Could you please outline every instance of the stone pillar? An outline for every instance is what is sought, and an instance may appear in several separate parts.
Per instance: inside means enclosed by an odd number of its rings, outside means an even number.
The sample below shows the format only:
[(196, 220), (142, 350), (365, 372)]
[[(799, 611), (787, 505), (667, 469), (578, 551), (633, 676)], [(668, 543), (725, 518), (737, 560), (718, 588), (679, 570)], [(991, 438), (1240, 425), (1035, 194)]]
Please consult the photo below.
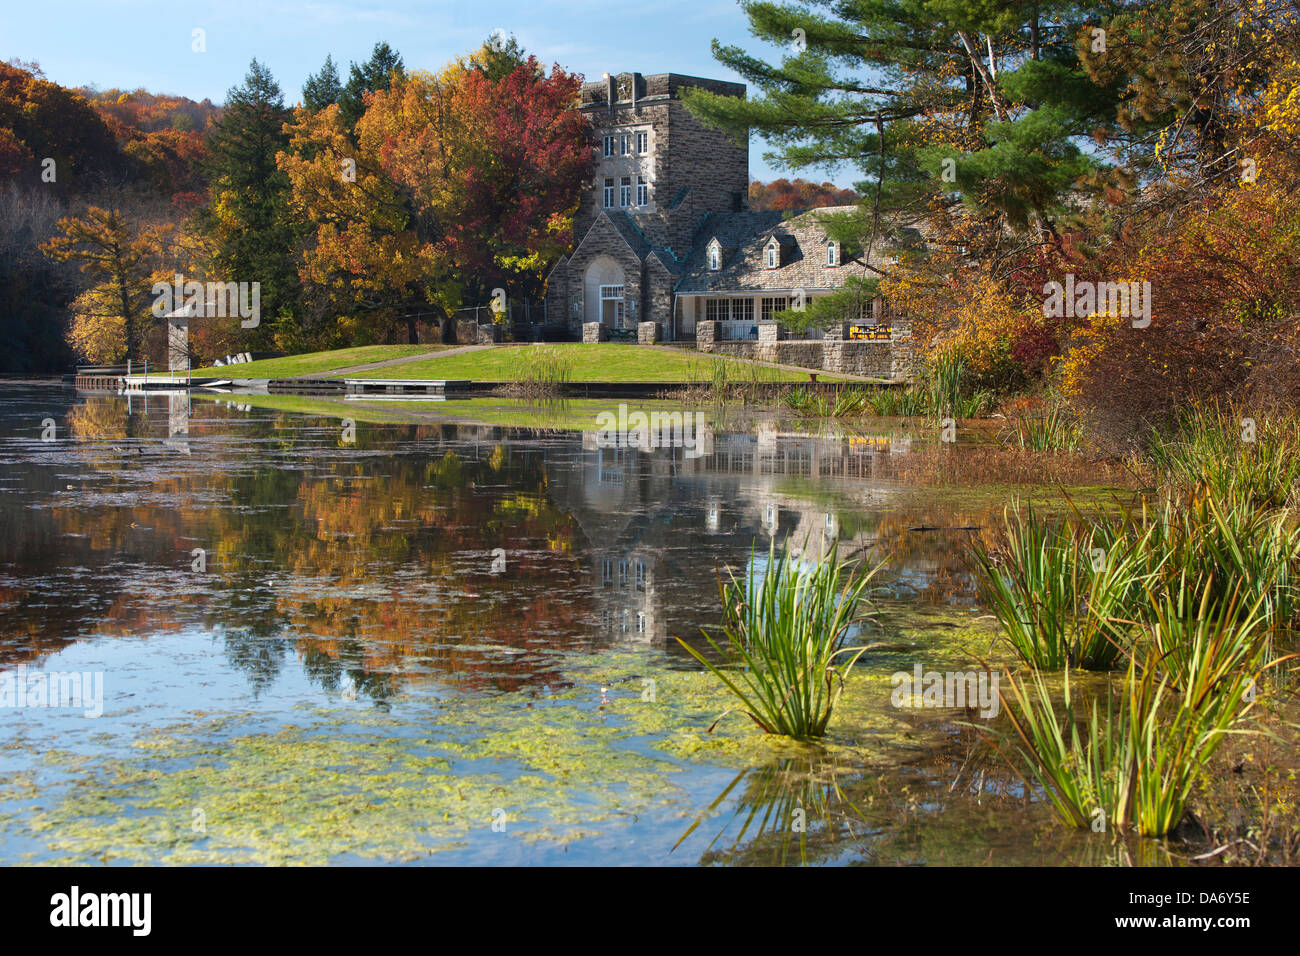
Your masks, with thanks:
[(828, 340), (849, 340), (849, 323), (834, 323), (825, 330), (824, 337)]
[(760, 322), (758, 325), (758, 342), (760, 346), (767, 345), (773, 345), (785, 338), (784, 331), (778, 322)]
[(478, 327), (478, 322), (474, 319), (462, 319), (456, 320), (455, 327), (455, 332), (456, 342), (460, 344), (477, 344), (479, 339)]
[(608, 329), (602, 322), (585, 322), (582, 327), (583, 329), (583, 342), (586, 344), (591, 344), (608, 341)]
[(890, 368), (891, 378), (900, 381), (911, 382), (915, 374), (916, 355), (911, 323), (903, 321), (895, 320), (892, 325)]
[(481, 345), (487, 345), (497, 343), (502, 340), (502, 327), (494, 322), (489, 324), (482, 324), (478, 326), (477, 343)]
[(698, 350), (704, 352), (712, 352), (715, 346), (717, 325), (716, 321), (702, 320), (696, 320), (696, 345)]
[(638, 324), (638, 343), (644, 345), (652, 345), (662, 340), (661, 327), (657, 322), (651, 321), (649, 322), (642, 322)]
[(168, 316), (168, 352), (169, 372), (186, 371), (190, 369), (190, 358), (188, 348), (188, 319)]

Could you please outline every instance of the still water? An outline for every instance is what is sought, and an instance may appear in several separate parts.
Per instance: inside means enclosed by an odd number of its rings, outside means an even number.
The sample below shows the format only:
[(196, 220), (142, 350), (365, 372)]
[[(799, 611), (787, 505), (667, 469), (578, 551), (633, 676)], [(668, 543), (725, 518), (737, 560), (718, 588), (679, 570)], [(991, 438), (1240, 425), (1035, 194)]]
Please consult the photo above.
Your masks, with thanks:
[[(1059, 827), (983, 741), (999, 724), (970, 710), (896, 706), (893, 673), (967, 669), (1007, 659), (975, 595), (964, 557), (972, 541), (991, 534), (1009, 497), (1048, 493), (990, 459), (988, 436), (964, 435), (955, 447), (893, 421), (841, 431), (758, 414), (703, 412), (700, 427), (674, 448), (597, 430), (608, 401), (533, 408), (501, 401), (369, 402), (263, 396), (81, 395), (60, 388), (0, 388), (0, 863), (477, 863), (600, 864), (1103, 863), (1125, 851)], [(772, 740), (732, 712), (728, 700), (680, 645), (719, 621), (718, 575), (743, 568), (772, 541), (873, 564), (888, 559), (866, 637), (880, 645), (861, 660), (821, 747)], [(1110, 479), (1083, 471), (1063, 477), (1082, 495), (1108, 493)]]

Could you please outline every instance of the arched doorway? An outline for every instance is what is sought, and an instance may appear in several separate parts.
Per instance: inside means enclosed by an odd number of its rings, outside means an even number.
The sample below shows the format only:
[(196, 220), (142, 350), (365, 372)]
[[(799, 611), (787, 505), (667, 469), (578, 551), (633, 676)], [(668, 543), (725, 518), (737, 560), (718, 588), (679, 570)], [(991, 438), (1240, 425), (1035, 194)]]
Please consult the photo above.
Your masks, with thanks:
[(611, 328), (626, 328), (627, 324), (623, 268), (612, 258), (602, 255), (593, 260), (587, 268), (584, 280), (585, 322), (600, 322)]

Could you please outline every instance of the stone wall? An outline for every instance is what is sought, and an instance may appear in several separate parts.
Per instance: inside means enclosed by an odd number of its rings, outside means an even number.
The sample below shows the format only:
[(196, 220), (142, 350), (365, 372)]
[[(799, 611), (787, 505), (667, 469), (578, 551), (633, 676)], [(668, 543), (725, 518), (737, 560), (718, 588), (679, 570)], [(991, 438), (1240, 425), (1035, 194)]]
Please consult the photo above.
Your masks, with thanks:
[(658, 323), (653, 321), (643, 322), (638, 324), (638, 343), (644, 345), (649, 345), (654, 344), (660, 340), (661, 329)]
[(697, 327), (697, 349), (703, 352), (824, 370), (830, 373), (842, 373), (894, 381), (908, 380), (911, 376), (913, 356), (910, 333), (891, 342), (829, 339), (814, 340), (748, 341), (715, 341), (715, 323), (702, 321)]
[(582, 324), (582, 340), (584, 344), (592, 344), (608, 341), (608, 327), (599, 322), (588, 322)]

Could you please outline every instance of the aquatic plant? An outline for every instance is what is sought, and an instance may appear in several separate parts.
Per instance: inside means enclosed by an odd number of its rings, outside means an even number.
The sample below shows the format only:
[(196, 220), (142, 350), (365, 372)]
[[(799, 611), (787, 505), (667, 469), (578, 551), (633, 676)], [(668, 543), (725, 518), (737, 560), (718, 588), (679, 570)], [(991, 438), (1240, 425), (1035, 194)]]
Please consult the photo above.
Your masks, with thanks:
[(930, 403), (930, 412), (936, 417), (955, 417), (961, 410), (962, 381), (966, 366), (965, 353), (959, 348), (951, 348), (936, 356), (930, 364), (927, 375)]
[(743, 581), (730, 572), (726, 581), (719, 575), (718, 584), (724, 610), (721, 626), (725, 647), (705, 632), (705, 641), (726, 663), (716, 664), (693, 646), (679, 639), (683, 647), (712, 672), (737, 699), (740, 708), (765, 732), (803, 740), (823, 736), (842, 689), (844, 678), (869, 646), (842, 646), (859, 620), (865, 592), (880, 567), (854, 571), (831, 555), (809, 562), (785, 547), (779, 553), (773, 540), (764, 570), (760, 573), (753, 555)]
[(1161, 677), (1186, 697), (1190, 706), (1213, 709), (1232, 699), (1225, 691), (1243, 676), (1263, 673), (1269, 654), (1269, 633), (1263, 593), (1255, 593), (1242, 581), (1227, 598), (1219, 597), (1214, 580), (1194, 581), (1181, 574), (1175, 587), (1167, 588), (1162, 594), (1146, 593), (1150, 617), (1142, 639), (1150, 655), (1150, 665), (1157, 668)]
[(868, 394), (865, 390), (854, 387), (846, 387), (837, 389), (828, 396), (825, 392), (798, 387), (790, 390), (783, 396), (782, 401), (786, 406), (802, 415), (823, 418), (840, 418), (862, 414), (869, 406)]
[(1061, 716), (1041, 672), (1034, 670), (1027, 681), (1009, 674), (1010, 705), (1003, 708), (1013, 728), (1014, 756), (995, 746), (1025, 777), (1027, 784), (1041, 788), (1061, 819), (1077, 827), (1132, 829), (1145, 836), (1161, 836), (1172, 832), (1182, 820), (1195, 783), (1228, 733), (1232, 733), (1252, 705), (1249, 698), (1254, 679), (1242, 672), (1226, 676), (1216, 688), (1213, 703), (1192, 693), (1180, 693), (1163, 670), (1154, 649), (1141, 658), (1131, 657), (1117, 697), (1112, 687), (1107, 691), (1104, 712), (1095, 698), (1086, 712), (1080, 709), (1068, 667), (1064, 677), (1064, 697)]
[(971, 552), (981, 599), (991, 608), (1011, 644), (1024, 662), (1052, 671), (1074, 665), (1091, 670), (1109, 670), (1120, 660), (1127, 641), (1129, 602), (1143, 580), (1143, 559), (1151, 534), (1107, 541), (1072, 520), (1054, 524), (1041, 521), (1031, 507), (1005, 512), (1005, 542), (992, 552), (976, 545)]
[(1294, 483), (1300, 475), (1300, 420), (1292, 415), (1252, 415), (1242, 410), (1216, 405), (1186, 409), (1168, 434), (1154, 430), (1147, 449), (1160, 489), (1168, 496), (1190, 499), (1205, 493), (1228, 506), (1274, 508), (1294, 503)]
[(1041, 416), (1017, 416), (1014, 425), (1008, 429), (1009, 434), (1004, 439), (1004, 443), (1025, 450), (1044, 451), (1077, 450), (1081, 445), (1082, 433), (1078, 424), (1072, 421), (1060, 405), (1050, 405)]

